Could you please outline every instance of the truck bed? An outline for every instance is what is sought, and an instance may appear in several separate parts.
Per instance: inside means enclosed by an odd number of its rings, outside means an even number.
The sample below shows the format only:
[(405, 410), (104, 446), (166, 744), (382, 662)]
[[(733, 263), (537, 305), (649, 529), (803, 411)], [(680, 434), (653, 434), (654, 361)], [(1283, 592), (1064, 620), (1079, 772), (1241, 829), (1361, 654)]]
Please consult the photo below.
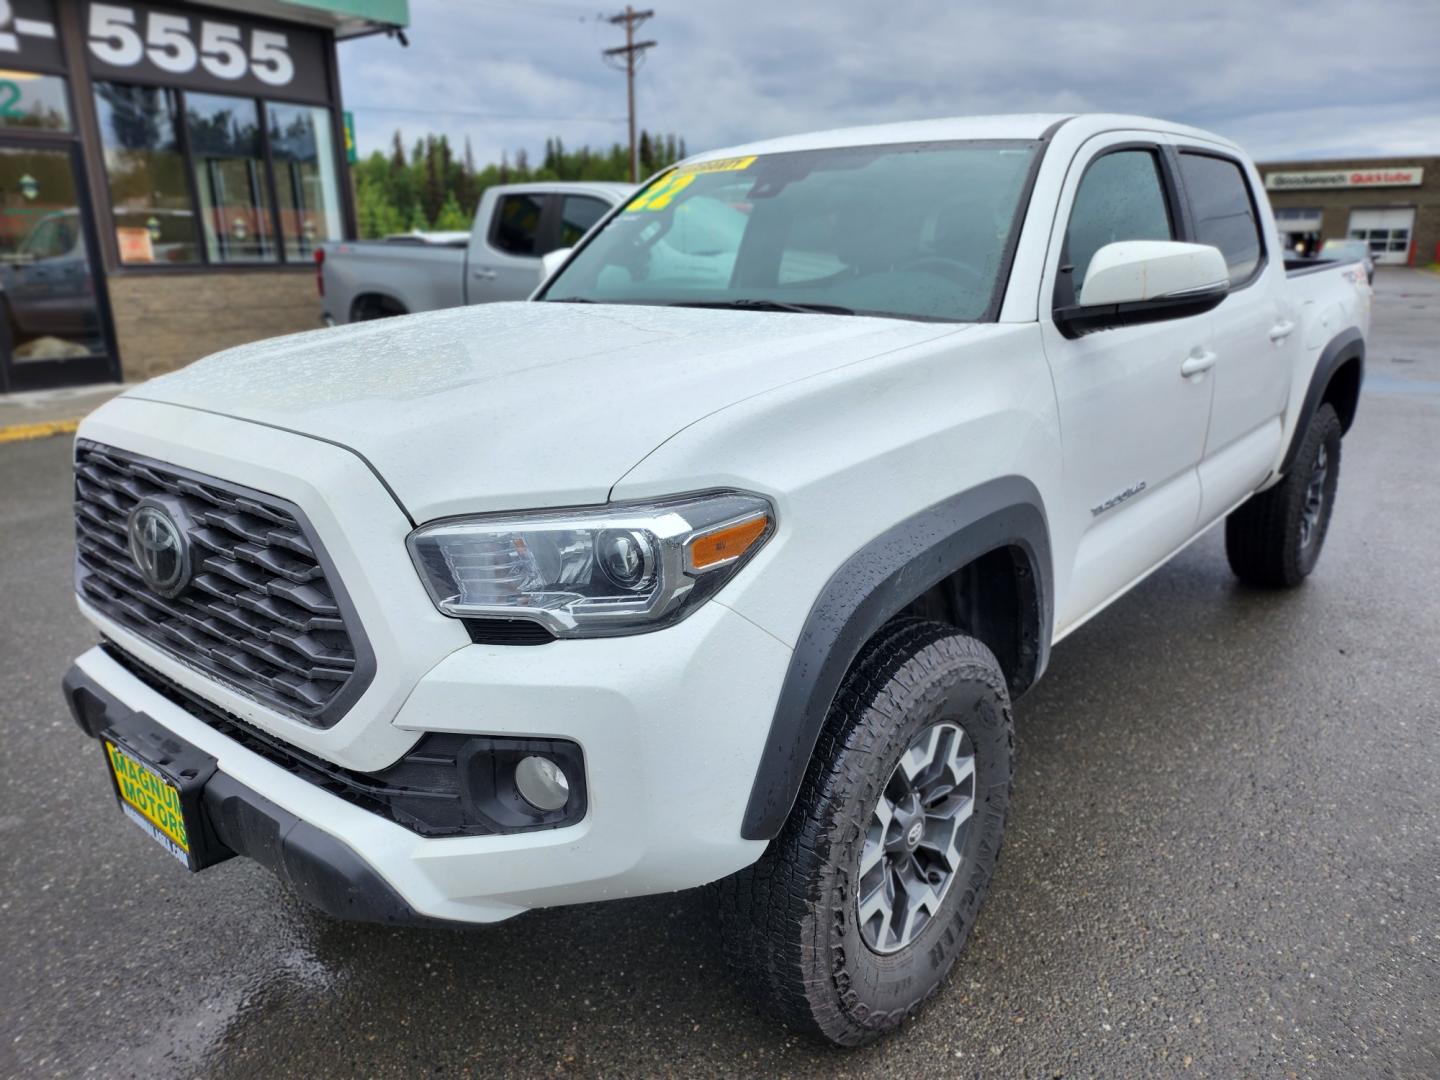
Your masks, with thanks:
[[(463, 246), (373, 240), (341, 242), (326, 252), (323, 269), (327, 294), (335, 298), (375, 296), (393, 297), (402, 311), (411, 309), (398, 298), (424, 296), (430, 301), (428, 306), (439, 308), (457, 306), (464, 302), (463, 288), (467, 249)], [(337, 321), (352, 321), (355, 317), (347, 302), (346, 311), (331, 311)]]

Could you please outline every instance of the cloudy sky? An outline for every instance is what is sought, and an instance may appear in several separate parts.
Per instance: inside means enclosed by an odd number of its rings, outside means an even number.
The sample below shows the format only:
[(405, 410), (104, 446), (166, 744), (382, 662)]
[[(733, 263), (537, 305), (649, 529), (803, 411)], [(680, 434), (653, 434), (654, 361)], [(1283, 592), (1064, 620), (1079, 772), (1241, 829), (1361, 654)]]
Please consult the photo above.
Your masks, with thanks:
[[(1064, 0), (1006, 0), (984, 3), (929, 0), (652, 0), (656, 13), (640, 33), (657, 41), (636, 83), (640, 125), (685, 136), (691, 152), (771, 135), (890, 120), (996, 112), (1093, 110), (1144, 113), (1192, 123), (1233, 137), (1261, 159), (1440, 153), (1440, 0)], [(446, 133), (457, 148), (468, 135), (481, 164), (522, 146), (535, 157), (550, 134), (572, 146), (624, 141), (625, 78), (602, 63), (600, 50), (623, 42), (623, 32), (603, 19), (618, 8), (587, 5), (584, 0), (411, 0), (410, 46), (380, 37), (344, 43), (339, 48), (346, 105), (355, 112), (361, 152), (387, 146), (397, 127), (410, 139), (427, 132)]]

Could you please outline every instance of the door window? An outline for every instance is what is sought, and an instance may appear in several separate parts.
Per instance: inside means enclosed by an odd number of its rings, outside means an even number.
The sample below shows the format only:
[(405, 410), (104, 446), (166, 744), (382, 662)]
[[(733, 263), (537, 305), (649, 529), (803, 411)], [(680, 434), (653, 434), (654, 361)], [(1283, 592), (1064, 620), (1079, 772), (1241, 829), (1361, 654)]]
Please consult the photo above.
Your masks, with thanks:
[(1155, 152), (1144, 148), (1113, 151), (1093, 161), (1085, 172), (1075, 196), (1065, 240), (1065, 263), (1074, 268), (1067, 274), (1062, 274), (1057, 289), (1057, 306), (1067, 306), (1077, 301), (1091, 260), (1100, 248), (1112, 242), (1128, 240), (1173, 240), (1174, 231)]
[(69, 150), (0, 146), (0, 389), (39, 384), (31, 375), (44, 367), (54, 373), (46, 385), (67, 381), (61, 374), (66, 365), (91, 378), (102, 377), (108, 365), (106, 339), (89, 249), (85, 237), (85, 210), (79, 199)]
[(566, 196), (562, 202), (560, 247), (573, 247), (593, 225), (597, 223), (611, 208), (601, 200), (585, 196)]
[(499, 201), (491, 234), (491, 244), (500, 251), (515, 256), (538, 256), (538, 236), (543, 205), (541, 197), (527, 194), (504, 195)]
[(1240, 166), (1231, 160), (1205, 154), (1183, 152), (1179, 155), (1181, 176), (1194, 219), (1196, 242), (1217, 247), (1226, 259), (1231, 287), (1235, 287), (1249, 279), (1260, 265), (1263, 248), (1257, 217), (1246, 180)]

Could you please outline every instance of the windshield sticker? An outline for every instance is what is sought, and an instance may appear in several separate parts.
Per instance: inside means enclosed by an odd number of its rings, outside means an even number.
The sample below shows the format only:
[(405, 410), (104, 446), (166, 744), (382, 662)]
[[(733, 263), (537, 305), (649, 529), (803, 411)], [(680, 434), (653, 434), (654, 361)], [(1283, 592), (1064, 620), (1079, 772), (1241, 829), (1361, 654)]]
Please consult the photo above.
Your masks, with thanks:
[(717, 159), (686, 166), (681, 166), (679, 171), (684, 174), (696, 174), (746, 170), (757, 158), (756, 154), (744, 157)]
[(756, 155), (743, 157), (718, 159), (680, 167), (666, 174), (625, 206), (624, 213), (664, 210), (676, 195), (690, 185), (701, 174), (742, 171), (758, 160)]
[(626, 213), (649, 210), (654, 211), (662, 210), (669, 205), (674, 196), (695, 181), (696, 173), (681, 173), (672, 171), (661, 178), (624, 207)]

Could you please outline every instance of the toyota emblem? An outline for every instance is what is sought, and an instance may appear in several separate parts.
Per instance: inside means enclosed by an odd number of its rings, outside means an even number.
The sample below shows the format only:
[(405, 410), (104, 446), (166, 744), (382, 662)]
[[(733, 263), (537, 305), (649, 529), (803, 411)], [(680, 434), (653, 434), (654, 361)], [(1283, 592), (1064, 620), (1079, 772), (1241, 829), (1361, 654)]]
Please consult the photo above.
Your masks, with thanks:
[(157, 500), (146, 498), (132, 510), (128, 520), (129, 547), (136, 567), (149, 587), (162, 597), (173, 598), (189, 585), (191, 564), (188, 538), (167, 508)]

